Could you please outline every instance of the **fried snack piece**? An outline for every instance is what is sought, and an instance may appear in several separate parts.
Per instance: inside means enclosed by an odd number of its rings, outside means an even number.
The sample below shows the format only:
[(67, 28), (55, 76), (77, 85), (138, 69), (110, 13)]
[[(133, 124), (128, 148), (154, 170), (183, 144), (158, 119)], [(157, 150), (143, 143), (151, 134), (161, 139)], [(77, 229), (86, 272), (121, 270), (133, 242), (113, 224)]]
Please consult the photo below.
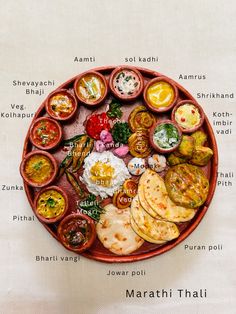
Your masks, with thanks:
[(112, 201), (114, 206), (115, 206), (120, 209), (123, 209), (129, 207), (131, 204), (132, 199), (123, 191), (118, 191), (113, 195), (113, 199)]
[(155, 118), (153, 114), (149, 112), (145, 106), (139, 105), (141, 106), (137, 106), (130, 114), (128, 120), (129, 126), (133, 133), (134, 132), (140, 128), (148, 129), (152, 127), (153, 123), (155, 122)]
[(138, 183), (135, 181), (131, 179), (126, 179), (124, 183), (123, 184), (123, 189), (125, 193), (127, 196), (132, 198), (137, 194), (138, 188)]
[(200, 146), (196, 146), (192, 157), (190, 161), (188, 161), (192, 164), (199, 166), (203, 166), (207, 165), (207, 164), (213, 155), (213, 150), (208, 147)]
[(202, 205), (206, 200), (209, 190), (209, 182), (203, 171), (199, 167), (191, 165), (184, 163), (186, 164), (181, 164), (171, 167), (167, 172), (165, 178), (165, 182), (168, 194), (172, 201), (181, 206), (193, 208), (196, 208)]
[(175, 152), (175, 155), (180, 157), (183, 158), (191, 158), (193, 154), (194, 151), (195, 141), (193, 137), (187, 135), (183, 135), (182, 138), (181, 142), (179, 146)]
[(130, 222), (131, 216), (130, 212), (130, 208), (120, 209), (111, 204), (109, 204), (104, 207), (104, 213), (101, 214), (99, 223), (97, 223), (96, 228), (97, 234), (99, 239), (106, 248), (115, 254), (120, 255), (126, 255), (131, 253), (138, 249), (145, 241), (135, 233), (132, 228)]
[(158, 219), (155, 219), (148, 214), (142, 207), (137, 196), (136, 195), (132, 202), (131, 207), (131, 214), (134, 221), (138, 227), (141, 231), (143, 233), (149, 237), (150, 238), (156, 241), (155, 243), (163, 243), (163, 241), (170, 241), (173, 239), (177, 238), (179, 235), (179, 231), (177, 226), (173, 223)]
[(195, 146), (203, 146), (204, 144), (207, 140), (207, 136), (203, 131), (199, 130), (191, 134), (191, 137), (194, 138), (195, 142)]
[(168, 156), (167, 160), (169, 165), (172, 166), (179, 164), (184, 163), (186, 162), (186, 158), (176, 156), (174, 153), (172, 153)]
[(131, 135), (128, 140), (128, 144), (130, 152), (130, 154), (136, 157), (143, 158), (144, 158), (150, 155), (152, 149), (149, 142), (149, 135), (147, 130), (142, 128), (138, 129), (137, 128), (136, 132)]
[(179, 146), (175, 152), (171, 153), (168, 157), (168, 162), (170, 166), (173, 166), (179, 164), (184, 163), (189, 159), (191, 158), (194, 152), (195, 146), (195, 139), (192, 137), (187, 135), (183, 135), (182, 138), (181, 142)]

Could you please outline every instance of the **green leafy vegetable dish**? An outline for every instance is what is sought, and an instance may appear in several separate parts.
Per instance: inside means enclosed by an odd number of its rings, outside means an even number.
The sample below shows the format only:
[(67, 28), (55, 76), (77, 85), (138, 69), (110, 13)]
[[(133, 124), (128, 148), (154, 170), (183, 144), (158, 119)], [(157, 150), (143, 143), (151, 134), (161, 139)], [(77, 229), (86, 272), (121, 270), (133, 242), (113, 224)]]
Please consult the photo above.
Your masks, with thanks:
[(123, 113), (122, 114), (121, 108), (120, 110), (121, 105), (118, 101), (113, 99), (109, 105), (109, 109), (107, 113), (107, 116), (112, 119), (117, 118), (121, 118)]
[(131, 132), (129, 126), (127, 122), (117, 122), (112, 129), (112, 136), (115, 142), (118, 143), (127, 144), (128, 142), (129, 137), (131, 134)]

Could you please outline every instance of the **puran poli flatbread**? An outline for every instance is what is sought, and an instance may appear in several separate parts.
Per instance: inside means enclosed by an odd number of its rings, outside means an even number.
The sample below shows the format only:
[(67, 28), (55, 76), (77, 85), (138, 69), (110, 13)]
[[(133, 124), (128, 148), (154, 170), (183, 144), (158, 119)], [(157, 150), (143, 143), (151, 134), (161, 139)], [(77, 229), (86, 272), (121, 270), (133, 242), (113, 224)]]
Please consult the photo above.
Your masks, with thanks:
[(154, 239), (149, 237), (141, 231), (141, 230), (137, 225), (132, 217), (131, 218), (131, 225), (134, 231), (142, 238), (148, 242), (158, 244), (163, 244), (167, 242), (165, 241), (156, 240)]
[[(170, 199), (167, 192), (164, 181), (157, 173), (149, 169), (147, 169), (142, 176), (142, 183), (139, 188), (144, 190), (143, 191), (146, 202), (152, 209), (155, 212), (161, 217), (166, 220), (173, 222), (183, 222), (191, 220), (194, 216), (196, 211), (195, 209), (178, 206), (172, 201)], [(145, 209), (145, 203), (144, 207)]]
[(105, 247), (115, 254), (120, 255), (126, 255), (131, 253), (137, 250), (145, 241), (135, 233), (132, 228), (130, 222), (131, 215), (130, 212), (130, 208), (119, 209), (112, 204), (108, 204), (108, 205), (104, 207), (105, 211), (100, 217), (100, 220), (96, 227), (97, 234), (99, 239)]
[(191, 220), (195, 215), (196, 211), (195, 209), (183, 207), (176, 204), (168, 197), (167, 200), (167, 209), (169, 209), (166, 213), (166, 219), (169, 221), (178, 222), (182, 222)]
[(173, 239), (177, 238), (179, 236), (179, 232), (178, 228), (174, 223), (165, 221), (163, 220), (156, 219), (150, 216), (142, 207), (139, 201), (139, 199), (137, 195), (136, 195), (134, 199), (132, 200), (131, 209), (131, 213), (132, 217), (137, 225), (141, 231), (149, 237), (157, 241), (170, 241)]
[(144, 195), (144, 191), (143, 186), (145, 177), (141, 176), (139, 181), (138, 192), (139, 202), (140, 200), (141, 205), (147, 212), (149, 214), (154, 218), (161, 218), (152, 208), (147, 202)]

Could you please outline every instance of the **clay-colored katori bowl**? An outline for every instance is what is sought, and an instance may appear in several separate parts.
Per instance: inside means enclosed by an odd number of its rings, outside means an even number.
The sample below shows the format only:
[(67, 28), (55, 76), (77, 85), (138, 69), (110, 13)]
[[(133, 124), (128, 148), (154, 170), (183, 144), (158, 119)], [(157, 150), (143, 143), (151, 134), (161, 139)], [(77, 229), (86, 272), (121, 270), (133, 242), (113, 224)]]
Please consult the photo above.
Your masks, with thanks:
[(57, 120), (64, 121), (71, 119), (75, 114), (78, 106), (77, 101), (75, 97), (72, 93), (65, 89), (61, 89), (53, 92), (49, 95), (46, 101), (45, 106), (46, 112), (47, 110), (48, 115)]
[(112, 72), (110, 76), (109, 83), (110, 88), (114, 96), (119, 99), (125, 101), (130, 101), (135, 99), (140, 96), (143, 90), (144, 85), (144, 81), (142, 76), (140, 72), (138, 70), (131, 66), (120, 66), (115, 68)]
[(57, 174), (58, 168), (57, 162), (53, 156), (47, 152), (40, 150), (34, 150), (26, 155), (23, 159), (20, 165), (20, 172), (25, 182), (29, 185), (33, 187), (43, 187), (48, 185), (52, 183), (55, 179)]
[[(96, 230), (94, 221), (88, 216), (83, 214), (77, 213), (75, 214), (71, 214), (65, 217), (60, 223), (58, 229), (58, 237), (60, 241), (67, 249), (77, 253), (81, 253), (85, 251), (91, 247), (96, 238)], [(86, 230), (86, 235), (82, 234), (80, 230)], [(83, 241), (80, 239), (84, 239)]]
[(172, 111), (171, 118), (174, 122), (178, 124), (179, 127), (183, 133), (192, 133), (199, 129), (202, 125), (204, 121), (205, 116), (204, 112), (202, 108), (197, 102), (190, 100), (185, 100), (178, 102), (175, 106)]
[(143, 96), (147, 107), (154, 112), (158, 113), (162, 113), (168, 111), (173, 108), (178, 98), (178, 90), (175, 84), (169, 79), (161, 76), (162, 77), (157, 77), (149, 81), (147, 85), (145, 87), (143, 92)]
[[(180, 144), (182, 136), (182, 133), (180, 129), (176, 123), (171, 120), (165, 119), (167, 120), (161, 120), (155, 123), (151, 129), (149, 137), (151, 145), (157, 152), (162, 153), (169, 153), (174, 151)], [(154, 135), (156, 134), (156, 130), (163, 126), (163, 130), (165, 131), (165, 128), (169, 126), (173, 129), (173, 131), (177, 133), (177, 138), (176, 143), (174, 143), (172, 147), (169, 147), (165, 148), (164, 145), (162, 147), (159, 143), (158, 145), (158, 139), (155, 140), (155, 136), (156, 138), (159, 138)], [(161, 138), (159, 141), (161, 142)]]
[(74, 89), (76, 96), (80, 102), (81, 102), (89, 107), (95, 107), (99, 105), (103, 102), (107, 95), (108, 91), (108, 85), (106, 79), (103, 75), (98, 72), (94, 71), (88, 71), (79, 75), (76, 79), (74, 83)]
[(61, 141), (62, 137), (62, 129), (59, 123), (53, 119), (46, 117), (43, 117), (36, 119), (33, 123), (30, 129), (30, 135), (29, 135), (31, 143), (36, 147), (43, 150), (49, 150), (54, 148), (58, 146)]
[(65, 215), (67, 213), (68, 207), (68, 198), (66, 192), (61, 188), (57, 186), (49, 186), (39, 191), (35, 198), (34, 203), (34, 209), (35, 213), (39, 220), (45, 223), (50, 224), (55, 223), (62, 219)]

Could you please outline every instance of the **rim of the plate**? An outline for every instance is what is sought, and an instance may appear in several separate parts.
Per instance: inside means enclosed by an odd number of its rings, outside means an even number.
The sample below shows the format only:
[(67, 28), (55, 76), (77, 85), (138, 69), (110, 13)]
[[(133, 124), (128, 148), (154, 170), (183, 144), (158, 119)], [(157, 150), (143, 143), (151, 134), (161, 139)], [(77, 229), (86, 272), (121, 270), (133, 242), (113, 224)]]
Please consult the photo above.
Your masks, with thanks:
[[(206, 202), (200, 212), (194, 217), (194, 221), (188, 225), (186, 229), (182, 232), (178, 238), (164, 245), (150, 251), (137, 254), (138, 255), (129, 255), (123, 256), (107, 255), (100, 253), (93, 254), (93, 252), (89, 250), (80, 254), (83, 256), (90, 259), (102, 262), (111, 263), (120, 263), (133, 262), (142, 260), (157, 256), (171, 250), (172, 249), (188, 237), (197, 227), (205, 215), (212, 200), (216, 187), (218, 164), (218, 149), (214, 133), (212, 128), (206, 115), (205, 116), (204, 124), (206, 125), (207, 134), (209, 135), (209, 139), (213, 148), (214, 152), (213, 158), (211, 162), (210, 190)], [(159, 72), (141, 67), (136, 67), (144, 76), (152, 78), (160, 76), (166, 77), (176, 85), (179, 90), (187, 96), (189, 100), (197, 102), (195, 99), (185, 88), (175, 81)], [(23, 159), (27, 153), (29, 148), (29, 131), (32, 124), (40, 115), (44, 111), (44, 107), (46, 102), (47, 97), (42, 103), (36, 113), (32, 121), (25, 138), (22, 159)], [(113, 65), (111, 66), (104, 66), (91, 69), (93, 71), (101, 72), (105, 74), (108, 74), (117, 67), (123, 65)], [(29, 202), (33, 210), (33, 201), (31, 197), (30, 187), (24, 181), (24, 188)], [(76, 75), (65, 82), (55, 89), (55, 91), (64, 88), (72, 83), (79, 76)], [(48, 225), (43, 224), (47, 230), (55, 239), (59, 240), (56, 234), (52, 231)]]

